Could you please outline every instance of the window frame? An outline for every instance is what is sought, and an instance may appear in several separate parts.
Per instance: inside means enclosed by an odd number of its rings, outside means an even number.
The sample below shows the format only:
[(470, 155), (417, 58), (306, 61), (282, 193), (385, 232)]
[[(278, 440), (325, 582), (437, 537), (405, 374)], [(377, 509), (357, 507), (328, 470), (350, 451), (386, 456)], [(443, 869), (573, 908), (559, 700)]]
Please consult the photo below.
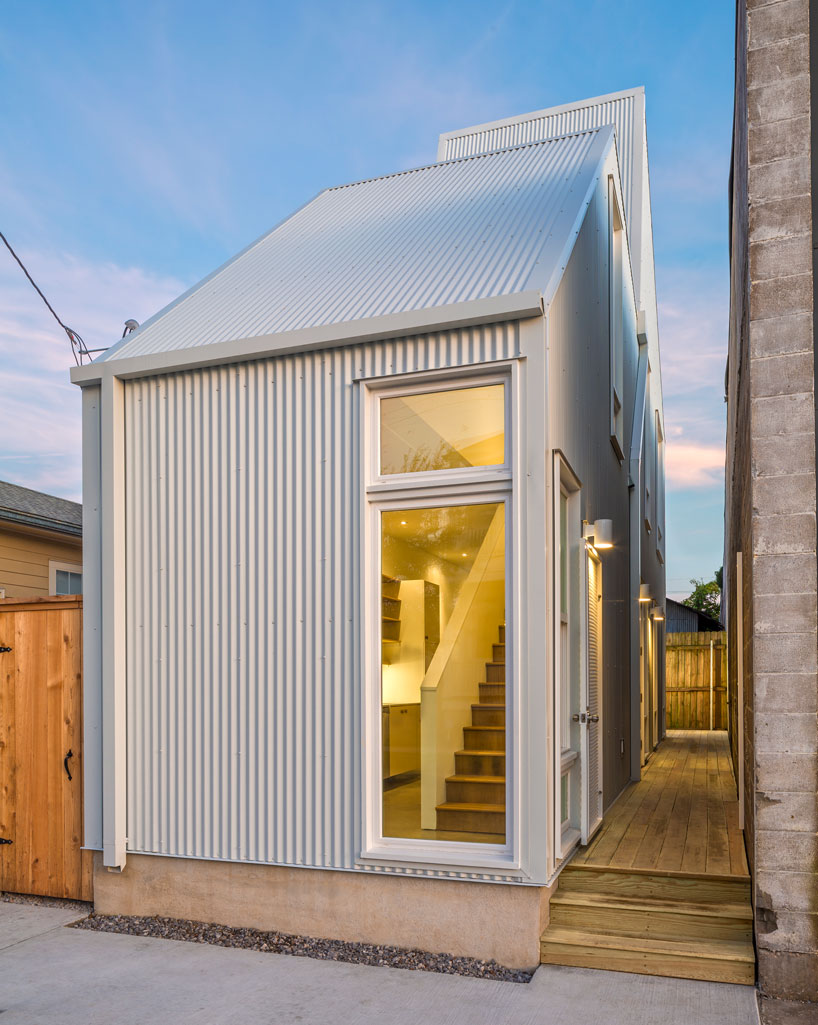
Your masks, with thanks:
[[(49, 596), (58, 596), (56, 588), (57, 572), (61, 571), (78, 574), (82, 579), (83, 568), (82, 564), (69, 563), (57, 560), (49, 560), (48, 566), (49, 570)], [(82, 594), (82, 590), (78, 593)]]
[(625, 224), (613, 175), (608, 176), (608, 236), (609, 352), (609, 379), (610, 435), (611, 444), (620, 463), (624, 461), (624, 403), (624, 321), (625, 299)]
[[(362, 657), (362, 829), (359, 859), (362, 863), (395, 863), (470, 868), (507, 874), (520, 872), (519, 701), (518, 556), (521, 528), (515, 482), (519, 477), (519, 359), (397, 375), (359, 379), (363, 423), (361, 455), (362, 499), (361, 536), (363, 577), (360, 638)], [(381, 571), (381, 513), (390, 510), (493, 503), (505, 504), (506, 596), (506, 831), (504, 844), (384, 837), (382, 830), (383, 794), (382, 779), (380, 587)], [(505, 463), (501, 466), (459, 468), (384, 475), (380, 473), (380, 405), (381, 398), (482, 386), (501, 382), (505, 387)]]

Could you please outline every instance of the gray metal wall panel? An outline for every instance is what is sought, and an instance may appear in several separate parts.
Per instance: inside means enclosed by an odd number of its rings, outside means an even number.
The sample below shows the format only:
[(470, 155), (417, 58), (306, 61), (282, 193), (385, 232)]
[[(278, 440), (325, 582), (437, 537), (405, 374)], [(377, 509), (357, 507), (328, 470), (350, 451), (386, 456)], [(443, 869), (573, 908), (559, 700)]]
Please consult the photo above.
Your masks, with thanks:
[(545, 288), (562, 254), (570, 230), (593, 179), (598, 159), (593, 146), (599, 133), (591, 130), (564, 139), (541, 142), (506, 152), (443, 163), (326, 191), (134, 334), (112, 347), (102, 359), (117, 359), (341, 323)]
[(139, 852), (320, 867), (353, 868), (360, 843), (361, 659), (359, 649), (359, 433), (354, 378), (501, 360), (519, 354), (518, 324), (501, 325), (290, 356), (126, 382), (128, 793), (128, 850)]

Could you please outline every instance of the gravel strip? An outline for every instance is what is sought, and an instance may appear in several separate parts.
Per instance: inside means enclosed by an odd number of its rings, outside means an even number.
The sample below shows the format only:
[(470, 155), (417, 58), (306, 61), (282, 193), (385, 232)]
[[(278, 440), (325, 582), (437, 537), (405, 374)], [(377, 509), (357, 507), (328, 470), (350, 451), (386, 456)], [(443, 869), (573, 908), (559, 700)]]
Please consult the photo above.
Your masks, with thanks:
[(7, 903), (21, 904), (75, 910), (79, 914), (88, 914), (93, 911), (93, 903), (68, 899), (3, 892), (0, 895), (0, 901)]
[(185, 941), (319, 959), (458, 975), (517, 983), (529, 983), (533, 973), (504, 967), (495, 962), (404, 948), (312, 938), (287, 934), (158, 917), (112, 916), (92, 914), (71, 927), (105, 932)]

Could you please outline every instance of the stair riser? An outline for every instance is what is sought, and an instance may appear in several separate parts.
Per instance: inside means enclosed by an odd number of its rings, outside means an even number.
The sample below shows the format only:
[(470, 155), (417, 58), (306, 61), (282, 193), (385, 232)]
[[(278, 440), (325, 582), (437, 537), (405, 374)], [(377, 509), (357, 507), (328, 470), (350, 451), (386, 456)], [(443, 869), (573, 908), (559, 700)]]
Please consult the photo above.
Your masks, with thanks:
[(541, 944), (541, 963), (635, 973), (639, 974), (751, 985), (755, 982), (754, 965), (743, 962), (735, 962), (721, 959), (691, 958), (677, 955), (649, 954), (556, 943), (543, 940)]
[(565, 892), (601, 893), (610, 897), (625, 897), (629, 896), (664, 899), (672, 899), (698, 904), (750, 903), (749, 883), (739, 880), (721, 880), (713, 878), (670, 876), (609, 872), (599, 869), (582, 869), (569, 867), (560, 875), (560, 889)]
[(462, 803), (505, 804), (505, 783), (472, 782), (474, 781), (465, 782), (446, 780), (446, 801), (452, 803)]
[(382, 581), (382, 597), (384, 598), (399, 599), (400, 582), (396, 580)]
[(384, 596), (382, 599), (382, 615), (387, 616), (393, 619), (400, 619), (401, 600), (390, 598)]
[(495, 662), (505, 662), (505, 644), (494, 644), (493, 649), (492, 660)]
[(455, 754), (455, 765), (456, 773), (461, 775), (505, 776), (505, 754), (481, 754)]
[(500, 626), (499, 631), (499, 635), (500, 643), (505, 644), (505, 626)]
[(501, 709), (481, 708), (478, 704), (472, 707), (472, 726), (492, 726), (505, 727), (505, 710)]
[(609, 934), (636, 937), (650, 937), (666, 940), (707, 938), (741, 941), (749, 941), (752, 937), (752, 921), (737, 917), (713, 917), (680, 912), (596, 907), (591, 908), (560, 904), (556, 898), (551, 901), (550, 921), (551, 925), (575, 928), (581, 931), (595, 931)]
[(479, 695), (481, 703), (505, 703), (505, 683), (481, 683), (479, 685)]
[(504, 813), (470, 811), (437, 810), (437, 830), (458, 831), (503, 835), (505, 831), (505, 817)]
[(463, 731), (464, 737), (464, 747), (469, 750), (474, 750), (490, 752), (497, 751), (503, 752), (505, 748), (505, 730), (500, 728), (494, 729), (475, 729), (471, 727), (464, 727)]
[(486, 682), (505, 682), (505, 666), (496, 664), (486, 663)]

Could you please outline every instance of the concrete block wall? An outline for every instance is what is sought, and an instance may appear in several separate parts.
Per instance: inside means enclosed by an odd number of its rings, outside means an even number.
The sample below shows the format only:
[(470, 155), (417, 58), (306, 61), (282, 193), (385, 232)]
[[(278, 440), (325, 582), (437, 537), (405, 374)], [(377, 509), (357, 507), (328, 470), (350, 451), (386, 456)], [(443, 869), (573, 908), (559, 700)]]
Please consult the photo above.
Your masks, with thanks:
[[(754, 886), (760, 990), (768, 996), (800, 1001), (818, 1001), (818, 632), (816, 537), (816, 476), (813, 311), (813, 263), (810, 128), (810, 0), (748, 0), (739, 4), (739, 39), (745, 33), (746, 86), (737, 73), (737, 116), (746, 115), (746, 282), (733, 281), (733, 307), (743, 306), (746, 348), (741, 375), (731, 382), (734, 440), (728, 453), (728, 475), (733, 468), (733, 489), (727, 508), (727, 556), (743, 550), (745, 569), (745, 637), (734, 641), (745, 644), (747, 836)], [(742, 341), (731, 339), (731, 357)]]

